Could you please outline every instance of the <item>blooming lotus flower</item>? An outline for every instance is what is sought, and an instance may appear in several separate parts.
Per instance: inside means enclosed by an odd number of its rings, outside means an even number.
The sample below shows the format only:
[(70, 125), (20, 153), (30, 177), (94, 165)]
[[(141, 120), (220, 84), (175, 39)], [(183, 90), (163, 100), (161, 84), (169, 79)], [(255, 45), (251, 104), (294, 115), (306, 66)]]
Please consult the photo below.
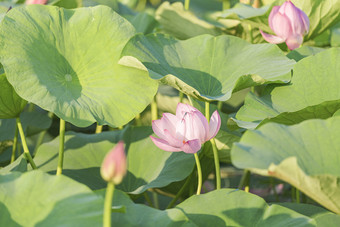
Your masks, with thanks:
[(127, 166), (125, 153), (124, 148), (124, 142), (120, 141), (105, 157), (100, 170), (102, 178), (107, 181), (109, 182), (113, 182), (115, 184), (120, 184), (122, 180), (127, 171)]
[(305, 13), (294, 5), (290, 0), (288, 0), (281, 6), (274, 6), (270, 14), (268, 19), (269, 25), (276, 35), (271, 35), (264, 32), (260, 30), (261, 33), (264, 39), (270, 43), (276, 44), (280, 43), (285, 42), (290, 50), (296, 49), (302, 44), (303, 40), (303, 36), (308, 33), (309, 29), (309, 19)]
[(201, 148), (201, 144), (202, 144), (216, 136), (220, 128), (221, 120), (218, 112), (216, 110), (212, 115), (209, 123), (202, 113), (198, 110), (190, 105), (179, 103), (176, 110), (176, 116), (169, 113), (164, 113), (161, 119), (152, 121), (152, 126), (154, 133), (160, 138), (150, 137), (155, 144), (155, 145), (164, 150), (173, 152), (182, 151), (186, 153), (197, 153)]
[(25, 4), (28, 4), (26, 5), (31, 4), (46, 4), (48, 0), (26, 0)]

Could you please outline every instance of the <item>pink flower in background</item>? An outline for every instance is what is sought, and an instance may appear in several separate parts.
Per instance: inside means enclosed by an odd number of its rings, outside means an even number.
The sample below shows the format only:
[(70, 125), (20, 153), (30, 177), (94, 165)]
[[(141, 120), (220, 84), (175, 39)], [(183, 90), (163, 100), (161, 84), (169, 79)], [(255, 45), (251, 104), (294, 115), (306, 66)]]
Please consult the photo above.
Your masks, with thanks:
[(182, 151), (186, 153), (197, 153), (201, 148), (201, 144), (202, 144), (216, 136), (220, 128), (221, 122), (219, 113), (216, 110), (212, 115), (209, 123), (202, 113), (198, 110), (190, 105), (179, 103), (176, 112), (176, 116), (165, 112), (160, 120), (154, 120), (152, 123), (153, 132), (160, 138), (150, 137), (155, 144), (155, 145), (164, 150), (173, 152)]
[(302, 44), (303, 40), (303, 36), (308, 33), (309, 29), (309, 19), (305, 13), (294, 5), (290, 0), (288, 0), (281, 6), (274, 6), (270, 14), (268, 19), (269, 25), (276, 35), (271, 35), (264, 32), (260, 30), (261, 33), (264, 39), (270, 43), (276, 44), (280, 43), (285, 42), (290, 50), (296, 49)]
[(118, 184), (121, 182), (127, 171), (127, 166), (125, 153), (124, 148), (124, 143), (125, 142), (121, 141), (117, 143), (117, 144), (105, 157), (100, 170), (102, 178), (107, 181), (109, 182), (113, 182), (114, 184)]
[(26, 5), (31, 4), (46, 4), (48, 0), (26, 0), (25, 4), (28, 4)]

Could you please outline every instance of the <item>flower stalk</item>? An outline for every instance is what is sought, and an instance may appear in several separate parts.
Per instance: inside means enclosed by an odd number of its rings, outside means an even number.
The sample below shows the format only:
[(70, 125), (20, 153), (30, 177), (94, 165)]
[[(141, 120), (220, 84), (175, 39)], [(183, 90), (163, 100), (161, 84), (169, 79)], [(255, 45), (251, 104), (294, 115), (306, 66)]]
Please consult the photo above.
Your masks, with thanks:
[(64, 150), (65, 132), (65, 121), (62, 119), (60, 119), (60, 123), (59, 138), (59, 150), (58, 163), (56, 175), (61, 175), (62, 173), (63, 164), (64, 154)]
[(24, 151), (25, 156), (28, 161), (33, 169), (37, 169), (37, 168), (33, 160), (28, 148), (26, 140), (22, 126), (19, 116), (17, 119), (16, 117), (17, 128), (18, 128), (21, 139), (22, 144)]

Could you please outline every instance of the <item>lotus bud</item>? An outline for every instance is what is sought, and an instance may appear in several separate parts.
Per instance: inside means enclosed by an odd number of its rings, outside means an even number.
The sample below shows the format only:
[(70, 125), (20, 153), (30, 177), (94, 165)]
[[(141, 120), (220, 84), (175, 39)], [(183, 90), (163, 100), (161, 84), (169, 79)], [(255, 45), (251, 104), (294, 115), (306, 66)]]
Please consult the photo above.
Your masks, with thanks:
[(102, 177), (105, 181), (112, 182), (117, 185), (117, 184), (122, 183), (121, 182), (127, 171), (127, 166), (125, 153), (124, 148), (124, 143), (125, 142), (121, 141), (117, 143), (117, 144), (106, 156), (102, 164), (100, 172)]
[(271, 35), (260, 31), (264, 39), (270, 43), (276, 44), (280, 43), (285, 42), (290, 50), (298, 48), (303, 42), (303, 36), (309, 32), (309, 19), (305, 13), (300, 9), (296, 7), (290, 0), (288, 0), (281, 6), (275, 6), (273, 7), (268, 19), (269, 25), (276, 35)]
[(29, 5), (30, 4), (46, 4), (48, 0), (26, 0), (25, 4)]

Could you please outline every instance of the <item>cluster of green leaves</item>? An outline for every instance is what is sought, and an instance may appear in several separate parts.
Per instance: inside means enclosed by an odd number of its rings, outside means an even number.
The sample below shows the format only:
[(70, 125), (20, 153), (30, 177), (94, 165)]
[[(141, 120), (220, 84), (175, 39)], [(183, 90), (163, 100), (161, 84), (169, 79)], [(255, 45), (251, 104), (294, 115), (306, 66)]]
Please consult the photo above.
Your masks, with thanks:
[[(340, 222), (340, 153), (339, 130), (340, 122), (339, 63), (340, 59), (339, 38), (340, 4), (334, 0), (321, 1), (307, 0), (293, 2), (307, 14), (311, 23), (310, 33), (305, 37), (306, 45), (287, 54), (284, 47), (264, 43), (258, 29), (270, 32), (267, 19), (273, 5), (281, 4), (283, 0), (273, 1), (267, 0), (261, 9), (238, 3), (222, 12), (222, 2), (208, 3), (202, 0), (191, 2), (189, 11), (185, 10), (181, 2), (167, 2), (149, 1), (155, 7), (136, 13), (131, 7), (141, 10), (143, 6), (134, 1), (120, 0), (60, 0), (48, 1), (48, 5), (23, 5), (21, 0), (0, 1), (0, 61), (2, 65), (0, 79), (0, 166), (0, 226), (101, 226), (106, 183), (100, 177), (100, 166), (105, 155), (120, 140), (124, 141), (127, 154), (128, 170), (123, 182), (118, 185), (113, 198), (112, 221), (114, 226), (205, 226), (209, 224), (216, 226), (338, 226)], [(226, 188), (192, 196), (197, 183), (194, 156), (180, 152), (172, 153), (159, 150), (148, 137), (152, 134), (148, 106), (155, 95), (161, 112), (174, 112), (179, 99), (165, 94), (163, 85), (174, 88), (191, 98), (194, 106), (204, 113), (204, 102), (210, 102), (210, 111), (219, 110), (222, 120), (221, 130), (215, 138), (221, 162), (265, 176), (275, 177), (297, 188), (314, 201), (314, 204), (280, 203), (269, 204), (259, 196), (236, 189)], [(120, 130), (106, 131), (98, 134), (69, 131), (66, 135), (63, 176), (56, 176), (59, 140), (51, 118), (45, 110), (77, 127), (86, 127), (96, 123), (114, 128), (125, 126)], [(20, 118), (38, 170), (31, 170), (23, 154), (10, 163), (12, 149), (15, 144), (16, 127), (14, 118)], [(199, 154), (205, 180), (214, 169), (211, 144), (207, 143)], [(160, 207), (164, 209), (178, 192), (182, 191), (175, 206), (161, 211), (155, 200), (150, 205), (149, 193), (162, 199)], [(245, 98), (242, 94), (256, 85), (255, 92), (249, 92)], [(137, 114), (142, 114), (141, 122), (132, 121)], [(27, 103), (37, 106), (34, 110), (26, 107)], [(216, 101), (222, 103), (222, 109), (215, 105)], [(48, 129), (44, 144), (40, 144)], [(9, 5), (15, 7), (7, 12)]]

